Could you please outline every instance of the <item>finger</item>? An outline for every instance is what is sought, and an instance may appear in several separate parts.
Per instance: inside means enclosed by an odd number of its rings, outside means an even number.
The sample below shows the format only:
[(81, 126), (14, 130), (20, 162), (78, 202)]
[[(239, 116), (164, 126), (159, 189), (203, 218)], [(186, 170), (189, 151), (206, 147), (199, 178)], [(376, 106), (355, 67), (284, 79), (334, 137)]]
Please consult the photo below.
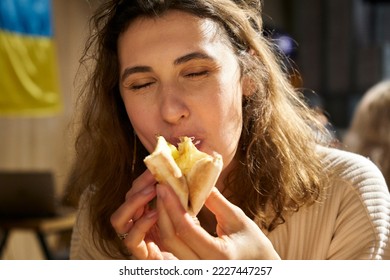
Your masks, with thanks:
[(168, 187), (158, 184), (157, 189), (160, 232), (164, 241), (164, 245), (168, 246), (170, 251), (174, 253), (174, 255), (182, 259), (195, 259), (212, 257), (210, 258), (217, 258), (219, 257), (212, 253), (217, 246), (219, 246), (211, 236), (197, 224), (191, 216), (186, 212), (173, 192)]
[[(218, 236), (224, 234), (228, 234), (243, 226), (243, 222), (242, 220), (245, 215), (241, 209), (230, 202), (219, 192), (217, 188), (214, 187), (211, 192), (205, 203), (205, 205), (215, 216), (217, 220), (217, 231)], [(224, 232), (218, 232), (222, 230)]]
[(111, 224), (116, 232), (121, 234), (129, 231), (133, 225), (136, 219), (138, 219), (144, 214), (143, 210), (146, 204), (155, 197), (156, 193), (154, 185), (150, 185), (132, 196), (121, 205), (112, 215), (110, 219)]
[(162, 253), (159, 248), (154, 242), (150, 241), (145, 241), (148, 253), (148, 260), (163, 260), (167, 258), (163, 255), (163, 251)]
[[(246, 216), (242, 209), (229, 202), (215, 187), (206, 202), (206, 207), (215, 214), (217, 221), (217, 234), (229, 244), (230, 252), (226, 254), (227, 258), (251, 259), (278, 259), (279, 257), (271, 242), (261, 230), (257, 224), (253, 220)], [(241, 248), (245, 248), (249, 242), (253, 244), (244, 251), (240, 250)]]
[(127, 237), (123, 240), (124, 244), (128, 250), (132, 255), (138, 259), (160, 258), (161, 254), (157, 246), (153, 246), (151, 241), (146, 242), (145, 237), (148, 231), (156, 224), (158, 216), (157, 215), (157, 211), (154, 210), (149, 212), (137, 221), (129, 232)]
[(167, 252), (162, 252), (162, 256), (164, 260), (178, 260), (178, 258), (171, 253)]
[[(197, 255), (177, 236), (174, 228), (170, 218), (167, 212), (167, 208), (170, 208), (171, 204), (167, 207), (164, 203), (165, 190), (170, 188), (166, 186), (161, 185), (157, 185), (157, 195), (158, 197), (157, 202), (157, 206), (159, 218), (158, 221), (160, 232), (160, 237), (165, 249), (171, 252), (179, 259), (199, 259)], [(182, 208), (178, 211), (183, 215), (188, 215), (181, 205), (177, 197), (176, 196), (176, 201), (178, 208)]]
[(126, 194), (126, 199), (133, 194), (138, 192), (140, 191), (147, 186), (156, 184), (155, 178), (153, 176), (148, 169), (146, 171), (142, 173), (139, 177), (134, 180), (132, 186), (128, 192)]
[[(157, 183), (154, 177), (148, 169), (146, 169), (146, 171), (137, 178), (133, 183), (133, 185), (131, 189), (127, 192), (126, 197), (125, 199), (128, 200), (132, 195), (134, 193), (141, 191), (147, 187), (147, 186), (154, 185)], [(133, 220), (137, 220), (138, 219), (142, 216), (144, 211), (144, 207), (141, 207), (134, 215)]]

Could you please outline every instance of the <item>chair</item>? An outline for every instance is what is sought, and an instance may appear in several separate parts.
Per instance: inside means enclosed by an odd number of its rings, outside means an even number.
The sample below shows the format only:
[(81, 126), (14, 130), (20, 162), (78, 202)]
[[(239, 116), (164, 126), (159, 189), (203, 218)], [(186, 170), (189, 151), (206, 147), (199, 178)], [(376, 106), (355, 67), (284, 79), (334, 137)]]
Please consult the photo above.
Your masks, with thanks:
[(71, 208), (61, 206), (55, 194), (55, 186), (53, 173), (49, 171), (0, 171), (0, 235), (0, 258), (10, 234), (14, 230), (28, 230), (33, 231), (38, 239), (41, 248), (44, 254), (46, 259), (53, 259), (57, 258), (56, 254), (50, 248), (46, 239), (49, 234), (60, 233), (71, 231), (75, 220), (75, 210)]
[(0, 228), (3, 233), (3, 235), (0, 240), (0, 259), (4, 249), (11, 232), (14, 230), (29, 230), (34, 232), (38, 240), (43, 253), (46, 259), (50, 260), (62, 258), (67, 259), (69, 256), (62, 256), (60, 257), (51, 250), (49, 245), (47, 241), (47, 236), (50, 234), (56, 234), (67, 231), (71, 230), (75, 222), (75, 213), (71, 212), (62, 216), (51, 217), (35, 218), (7, 219), (0, 219)]

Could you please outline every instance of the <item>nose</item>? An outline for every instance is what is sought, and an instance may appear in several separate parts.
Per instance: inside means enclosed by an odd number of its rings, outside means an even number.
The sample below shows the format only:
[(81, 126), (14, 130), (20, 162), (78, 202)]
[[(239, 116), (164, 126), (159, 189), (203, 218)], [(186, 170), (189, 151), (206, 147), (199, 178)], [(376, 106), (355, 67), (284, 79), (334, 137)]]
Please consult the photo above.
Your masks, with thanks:
[(160, 113), (164, 121), (165, 121), (171, 124), (176, 124), (189, 116), (190, 112), (186, 98), (185, 93), (178, 87), (172, 86), (168, 86), (170, 87), (165, 87), (160, 90)]

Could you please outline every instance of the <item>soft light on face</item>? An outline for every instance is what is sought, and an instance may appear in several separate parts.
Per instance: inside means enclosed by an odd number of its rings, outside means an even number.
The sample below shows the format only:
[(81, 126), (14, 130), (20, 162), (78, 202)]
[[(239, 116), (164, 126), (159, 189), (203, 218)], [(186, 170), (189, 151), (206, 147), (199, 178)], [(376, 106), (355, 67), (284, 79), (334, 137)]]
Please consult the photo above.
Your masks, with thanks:
[(196, 17), (189, 14), (177, 11), (171, 11), (158, 18), (140, 18), (133, 22), (118, 40), (118, 51), (120, 70), (120, 91), (130, 120), (140, 140), (149, 151), (153, 150), (156, 144), (156, 135), (161, 135), (174, 144), (180, 136), (194, 137), (199, 149), (207, 153), (218, 152), (223, 156), (225, 167), (231, 163), (236, 151), (242, 127), (242, 88), (240, 76), (240, 69), (236, 58), (232, 50), (221, 36), (221, 30), (213, 21)]

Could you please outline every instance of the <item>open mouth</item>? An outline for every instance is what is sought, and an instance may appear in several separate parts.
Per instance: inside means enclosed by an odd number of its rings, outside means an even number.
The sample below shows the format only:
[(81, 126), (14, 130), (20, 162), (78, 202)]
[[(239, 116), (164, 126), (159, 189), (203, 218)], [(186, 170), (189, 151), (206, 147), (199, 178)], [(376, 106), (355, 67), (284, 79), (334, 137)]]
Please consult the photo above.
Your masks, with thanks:
[(188, 137), (197, 148), (199, 149), (200, 145), (201, 147), (202, 140), (198, 139), (194, 136), (188, 136), (184, 135), (179, 137), (174, 137), (170, 138), (169, 142), (177, 148), (178, 146), (182, 141), (182, 140), (184, 137)]

